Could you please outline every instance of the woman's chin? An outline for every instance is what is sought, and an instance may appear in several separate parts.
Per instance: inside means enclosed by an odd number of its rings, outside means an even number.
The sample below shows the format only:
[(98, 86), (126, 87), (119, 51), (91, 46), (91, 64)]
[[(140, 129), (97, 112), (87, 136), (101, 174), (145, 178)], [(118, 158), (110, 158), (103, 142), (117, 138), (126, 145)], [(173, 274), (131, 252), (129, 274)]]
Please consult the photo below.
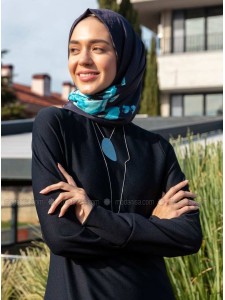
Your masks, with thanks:
[(94, 95), (100, 92), (100, 89), (85, 89), (81, 88), (81, 89), (78, 87), (77, 87), (81, 93), (85, 95), (90, 95), (88, 96), (93, 95)]

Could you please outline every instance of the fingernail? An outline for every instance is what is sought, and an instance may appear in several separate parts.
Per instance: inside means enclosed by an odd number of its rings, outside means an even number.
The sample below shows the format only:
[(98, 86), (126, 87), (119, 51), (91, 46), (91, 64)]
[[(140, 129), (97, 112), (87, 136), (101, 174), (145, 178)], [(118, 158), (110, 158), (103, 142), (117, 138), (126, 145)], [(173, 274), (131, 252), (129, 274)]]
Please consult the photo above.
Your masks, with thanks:
[(39, 193), (44, 193), (44, 190), (46, 189), (42, 189)]
[(51, 207), (48, 211), (48, 214), (52, 213), (51, 212)]

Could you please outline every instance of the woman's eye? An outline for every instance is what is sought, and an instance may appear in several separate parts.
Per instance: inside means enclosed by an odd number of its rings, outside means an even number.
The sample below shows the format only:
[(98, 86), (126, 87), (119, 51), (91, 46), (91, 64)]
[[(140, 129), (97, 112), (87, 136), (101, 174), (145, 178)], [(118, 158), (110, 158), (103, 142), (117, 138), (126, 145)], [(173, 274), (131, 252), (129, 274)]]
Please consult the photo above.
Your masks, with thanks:
[(103, 53), (104, 51), (104, 49), (99, 47), (93, 47), (93, 51), (96, 53)]
[(70, 54), (75, 54), (79, 53), (79, 49), (77, 48), (70, 48), (69, 50)]

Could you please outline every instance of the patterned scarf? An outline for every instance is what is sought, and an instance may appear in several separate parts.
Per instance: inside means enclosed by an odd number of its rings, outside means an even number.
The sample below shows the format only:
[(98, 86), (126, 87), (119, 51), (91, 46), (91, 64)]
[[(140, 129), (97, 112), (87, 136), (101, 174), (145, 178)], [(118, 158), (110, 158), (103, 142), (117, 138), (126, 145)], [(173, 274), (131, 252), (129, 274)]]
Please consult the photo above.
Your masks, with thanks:
[(67, 103), (63, 108), (71, 110), (79, 114), (87, 117), (101, 124), (112, 124), (117, 125), (122, 124), (126, 124), (132, 121), (137, 111), (140, 99), (142, 86), (142, 79), (144, 72), (146, 63), (145, 54), (145, 49), (144, 44), (124, 17), (112, 11), (105, 9), (87, 9), (72, 25), (69, 36), (69, 40), (77, 23), (92, 13), (103, 22), (108, 29), (111, 35), (113, 43), (117, 56), (117, 72), (116, 77), (112, 85), (100, 93), (93, 95), (87, 95), (83, 94), (77, 89), (70, 94)]

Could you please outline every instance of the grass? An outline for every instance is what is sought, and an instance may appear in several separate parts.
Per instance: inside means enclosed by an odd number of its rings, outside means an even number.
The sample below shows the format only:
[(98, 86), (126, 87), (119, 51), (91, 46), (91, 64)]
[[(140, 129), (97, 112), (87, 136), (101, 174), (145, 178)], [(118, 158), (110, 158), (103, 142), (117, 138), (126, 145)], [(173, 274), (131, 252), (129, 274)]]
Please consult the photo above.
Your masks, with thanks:
[[(4, 229), (10, 229), (11, 227), (11, 221), (9, 220), (7, 221), (1, 221), (1, 228)], [(29, 224), (31, 223), (23, 222), (18, 222), (18, 227), (27, 226), (31, 225)]]
[(46, 284), (48, 272), (49, 260), (49, 250), (46, 244), (42, 242), (32, 242), (37, 247), (30, 247), (25, 250), (20, 252), (24, 259), (17, 259), (10, 261), (2, 258), (2, 290), (2, 300), (43, 300)]
[(173, 142), (181, 167), (187, 177), (190, 181), (190, 189), (198, 194), (197, 200), (201, 205), (200, 212), (200, 216), (203, 232), (203, 242), (200, 251), (196, 254), (189, 256), (166, 259), (168, 272), (177, 299), (188, 300), (218, 300), (222, 299), (223, 284), (222, 281), (222, 235), (223, 231), (222, 216), (222, 143), (220, 142), (207, 145), (203, 145), (198, 143), (193, 143), (193, 138), (189, 135), (189, 141), (183, 152), (179, 146), (181, 140)]

